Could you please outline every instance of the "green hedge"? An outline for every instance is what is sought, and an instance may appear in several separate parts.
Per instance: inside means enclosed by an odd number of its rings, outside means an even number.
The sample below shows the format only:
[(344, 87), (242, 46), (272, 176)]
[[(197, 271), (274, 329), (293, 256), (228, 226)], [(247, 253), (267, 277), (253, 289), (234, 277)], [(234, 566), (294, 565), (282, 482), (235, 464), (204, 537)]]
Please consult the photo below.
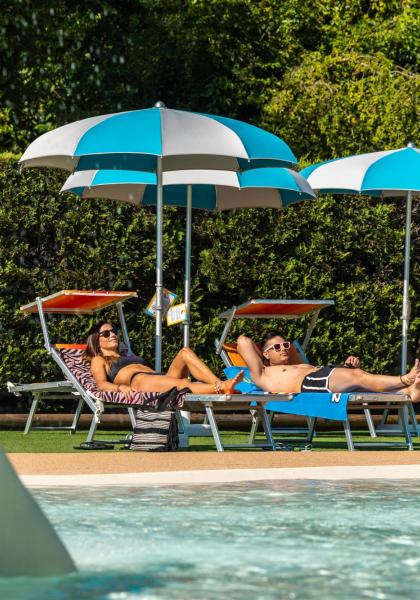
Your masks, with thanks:
[[(381, 371), (398, 371), (404, 235), (404, 201), (343, 197), (335, 199), (327, 196), (280, 211), (251, 209), (219, 214), (194, 212), (192, 274), (192, 346), (220, 373), (220, 364), (213, 351), (214, 338), (221, 333), (223, 323), (217, 316), (222, 310), (253, 297), (335, 299), (336, 307), (325, 310), (314, 333), (310, 354), (315, 363), (336, 362), (350, 352), (360, 355), (366, 368)], [(144, 314), (144, 308), (154, 291), (155, 271), (155, 216), (152, 208), (139, 210), (112, 202), (81, 200), (71, 195), (58, 195), (64, 173), (42, 170), (28, 170), (20, 173), (14, 160), (8, 158), (0, 163), (1, 204), (0, 209), (0, 326), (2, 354), (0, 381), (37, 381), (56, 376), (57, 372), (45, 351), (37, 317), (22, 315), (18, 307), (40, 295), (46, 295), (62, 289), (132, 289), (138, 291), (140, 299), (127, 304), (127, 315), (135, 350), (153, 359), (154, 322)], [(182, 297), (183, 252), (185, 219), (183, 210), (166, 208), (164, 228), (164, 284)], [(80, 341), (93, 319), (84, 317), (50, 317), (53, 340), (65, 342)], [(164, 360), (165, 366), (182, 343), (181, 328), (164, 328)], [(234, 323), (233, 335), (244, 332), (257, 336), (270, 324), (258, 321)], [(414, 313), (410, 329), (410, 352), (417, 348), (420, 330), (420, 317)], [(299, 338), (305, 328), (302, 321), (284, 323), (285, 334)], [(412, 267), (412, 300), (418, 294), (419, 266), (414, 259)]]
[[(126, 0), (123, 6), (115, 0), (57, 1), (53, 4), (11, 0), (0, 14), (0, 47), (3, 59), (0, 75), (0, 149), (5, 153), (0, 163), (0, 325), (1, 341), (0, 386), (8, 380), (33, 381), (58, 375), (45, 352), (37, 318), (22, 316), (19, 306), (35, 298), (65, 288), (136, 289), (141, 297), (127, 306), (135, 350), (152, 357), (154, 324), (143, 311), (155, 288), (155, 220), (153, 209), (139, 211), (105, 201), (85, 201), (58, 195), (65, 173), (34, 169), (20, 174), (15, 161), (27, 144), (44, 131), (83, 117), (152, 105), (159, 98), (169, 106), (227, 115), (261, 125), (283, 137), (303, 164), (344, 155), (403, 146), (410, 139), (419, 142), (418, 93), (420, 79), (416, 68), (420, 49), (419, 8), (413, 0), (292, 0), (255, 2), (251, 0)], [(220, 372), (220, 363), (213, 354), (213, 338), (221, 332), (220, 310), (254, 297), (334, 298), (337, 306), (324, 312), (316, 330), (310, 352), (314, 362), (339, 361), (349, 351), (362, 355), (365, 368), (381, 371), (399, 371), (404, 231), (404, 201), (327, 196), (284, 210), (247, 210), (226, 214), (194, 214), (192, 346)], [(182, 296), (183, 249), (185, 220), (183, 210), (166, 208), (165, 213), (164, 254), (165, 285)], [(419, 316), (415, 302), (419, 289), (419, 204), (413, 206), (413, 222), (410, 351), (413, 357), (419, 342)], [(51, 318), (54, 340), (69, 341), (82, 337), (92, 320), (77, 318)], [(165, 328), (165, 363), (183, 343), (179, 327)], [(259, 337), (266, 322), (235, 323), (232, 333), (246, 332)], [(302, 323), (285, 323), (286, 335), (302, 335)]]

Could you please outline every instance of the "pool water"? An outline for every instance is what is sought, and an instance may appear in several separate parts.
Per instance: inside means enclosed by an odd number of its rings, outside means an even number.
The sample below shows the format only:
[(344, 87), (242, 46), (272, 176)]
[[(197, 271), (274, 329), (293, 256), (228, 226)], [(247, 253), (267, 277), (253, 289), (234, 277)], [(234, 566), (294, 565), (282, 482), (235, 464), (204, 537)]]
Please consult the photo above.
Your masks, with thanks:
[(0, 598), (39, 600), (96, 599), (125, 600), (142, 599), (189, 600), (226, 598), (235, 600), (282, 599), (394, 599), (420, 597), (420, 481), (399, 481), (289, 482), (278, 481), (204, 486), (125, 488), (41, 489), (33, 493), (63, 539), (79, 569), (78, 574), (57, 578), (32, 578), (0, 579)]

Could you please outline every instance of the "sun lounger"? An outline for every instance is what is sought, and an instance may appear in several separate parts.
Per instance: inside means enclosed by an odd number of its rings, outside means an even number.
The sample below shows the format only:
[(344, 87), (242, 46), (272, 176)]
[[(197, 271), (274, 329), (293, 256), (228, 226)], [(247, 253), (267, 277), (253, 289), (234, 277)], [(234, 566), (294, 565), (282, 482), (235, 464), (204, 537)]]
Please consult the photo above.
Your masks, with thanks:
[[(388, 408), (396, 410), (399, 416), (401, 435), (405, 438), (405, 442), (369, 442), (369, 444), (403, 446), (409, 449), (413, 448), (409, 427), (408, 410), (411, 404), (410, 399), (402, 394), (357, 393), (349, 394), (312, 394), (302, 393), (293, 396), (293, 402), (286, 404), (271, 402), (266, 404), (265, 408), (269, 413), (270, 424), (275, 413), (286, 413), (307, 416), (308, 428), (300, 431), (306, 434), (306, 443), (312, 443), (318, 417), (322, 418), (342, 421), (348, 449), (353, 450), (364, 443), (354, 443), (350, 426), (349, 413), (363, 411), (372, 439), (377, 437), (374, 426), (371, 411)], [(320, 310), (332, 305), (334, 301), (292, 300), (266, 300), (252, 300), (238, 307), (233, 307), (219, 316), (227, 320), (222, 336), (216, 343), (216, 350), (228, 367), (232, 365), (243, 369), (244, 361), (237, 351), (236, 344), (227, 344), (226, 340), (233, 320), (240, 318), (297, 318), (310, 314), (311, 318), (302, 346), (297, 342), (293, 343), (291, 355), (293, 363), (307, 362), (305, 351), (318, 317)], [(253, 445), (258, 426), (258, 416), (255, 413), (248, 443)], [(297, 433), (295, 429), (278, 428), (272, 430), (273, 435)], [(337, 398), (341, 404), (345, 403), (345, 412), (338, 417), (336, 412)], [(232, 377), (235, 372), (226, 370), (227, 377)]]
[[(105, 292), (65, 290), (20, 307), (25, 314), (38, 314), (44, 336), (45, 348), (64, 374), (66, 381), (47, 384), (11, 384), (9, 389), (14, 393), (33, 392), (34, 398), (25, 431), (30, 431), (32, 422), (40, 396), (44, 390), (52, 391), (61, 388), (72, 394), (77, 394), (79, 400), (71, 431), (75, 431), (83, 404), (88, 407), (93, 417), (84, 447), (95, 447), (94, 436), (102, 415), (107, 405), (120, 405), (127, 408), (133, 429), (135, 424), (135, 409), (140, 406), (155, 410), (160, 408), (159, 404), (162, 400), (161, 394), (137, 392), (127, 396), (121, 392), (111, 392), (99, 390), (91, 373), (90, 366), (84, 357), (85, 344), (51, 344), (46, 318), (46, 314), (92, 314), (105, 308), (116, 307), (127, 352), (131, 353), (131, 348), (122, 306), (123, 302), (138, 295), (133, 292)], [(173, 407), (182, 407), (185, 394), (179, 393), (173, 399)]]
[[(370, 445), (404, 447), (412, 451), (413, 448), (408, 418), (408, 408), (411, 401), (409, 397), (400, 393), (383, 393), (365, 392), (343, 393), (306, 393), (289, 394), (290, 402), (286, 403), (277, 401), (276, 394), (273, 400), (265, 404), (265, 409), (270, 416), (276, 413), (296, 415), (300, 415), (310, 418), (310, 424), (305, 443), (312, 444), (317, 420), (321, 418), (328, 420), (342, 422), (348, 449), (353, 450), (357, 447)], [(349, 417), (352, 412), (368, 411), (375, 410), (382, 410), (387, 406), (397, 411), (402, 427), (402, 434), (405, 439), (405, 442), (354, 442), (352, 434)], [(249, 385), (250, 394), (257, 398), (266, 394), (250, 382), (249, 373), (246, 367), (238, 366), (225, 369), (226, 377), (234, 377), (240, 369), (245, 369), (245, 382), (238, 385), (243, 391)], [(254, 444), (257, 428), (253, 425), (249, 439), (249, 445)], [(302, 440), (286, 440), (282, 438), (281, 444), (293, 442), (298, 443)], [(280, 430), (271, 428), (274, 437)], [(377, 437), (374, 432), (370, 432), (373, 438)], [(268, 418), (271, 427), (272, 419)]]
[[(216, 340), (216, 353), (220, 355), (226, 367), (233, 366), (244, 366), (244, 361), (237, 351), (236, 343), (225, 343), (233, 321), (239, 319), (290, 319), (307, 318), (308, 322), (306, 333), (302, 344), (295, 340), (291, 349), (291, 358), (292, 364), (307, 362), (306, 350), (321, 310), (334, 305), (334, 300), (291, 300), (269, 299), (253, 299), (239, 306), (235, 306), (221, 314), (220, 317), (226, 319), (226, 324), (220, 338)], [(272, 432), (276, 434), (308, 436), (313, 429), (311, 418), (307, 417), (307, 427), (280, 427)], [(254, 411), (250, 435), (250, 443), (253, 440), (259, 424), (259, 416)], [(273, 413), (269, 413), (269, 419), (273, 420)]]

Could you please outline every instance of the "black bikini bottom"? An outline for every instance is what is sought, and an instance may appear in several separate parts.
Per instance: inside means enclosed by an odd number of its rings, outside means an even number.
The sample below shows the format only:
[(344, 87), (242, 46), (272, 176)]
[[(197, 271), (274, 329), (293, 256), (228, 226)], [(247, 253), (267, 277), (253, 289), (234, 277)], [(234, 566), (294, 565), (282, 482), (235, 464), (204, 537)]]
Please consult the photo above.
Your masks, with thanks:
[(129, 383), (129, 387), (130, 385), (131, 387), (133, 379), (139, 375), (160, 375), (158, 376), (166, 375), (166, 373), (160, 372), (152, 372), (138, 371), (140, 372), (135, 372), (131, 377)]

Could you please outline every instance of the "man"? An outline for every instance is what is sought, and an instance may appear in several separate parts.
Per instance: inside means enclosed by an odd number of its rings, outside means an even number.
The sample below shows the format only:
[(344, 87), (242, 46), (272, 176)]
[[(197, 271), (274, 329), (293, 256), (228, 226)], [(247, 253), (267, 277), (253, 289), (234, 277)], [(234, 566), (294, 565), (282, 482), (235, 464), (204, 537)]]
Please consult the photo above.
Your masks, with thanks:
[(289, 357), (291, 344), (287, 341), (277, 332), (270, 332), (262, 341), (261, 349), (249, 338), (243, 335), (238, 338), (237, 345), (238, 351), (245, 361), (249, 369), (251, 378), (257, 386), (266, 391), (274, 393), (323, 392), (331, 392), (336, 393), (358, 391), (387, 392), (403, 392), (409, 395), (414, 402), (420, 401), (420, 363), (417, 358), (413, 368), (404, 376), (392, 376), (367, 373), (359, 368), (360, 360), (356, 357), (350, 356), (341, 367), (315, 367), (305, 363), (289, 365)]

